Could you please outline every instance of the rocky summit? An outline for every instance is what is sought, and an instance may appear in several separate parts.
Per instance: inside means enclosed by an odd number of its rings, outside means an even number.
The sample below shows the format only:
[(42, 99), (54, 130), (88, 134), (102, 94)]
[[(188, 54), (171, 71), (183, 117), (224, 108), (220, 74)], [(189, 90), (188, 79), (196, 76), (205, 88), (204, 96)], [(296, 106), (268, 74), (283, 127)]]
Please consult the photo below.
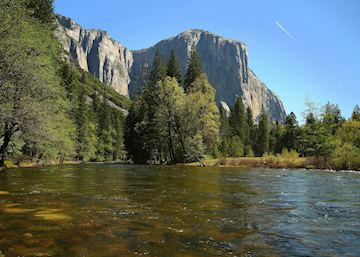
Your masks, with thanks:
[(259, 117), (262, 107), (266, 110), (272, 120), (284, 121), (286, 115), (281, 99), (263, 83), (248, 66), (248, 57), (246, 45), (239, 41), (225, 38), (203, 30), (196, 29), (188, 30), (174, 37), (164, 40), (149, 48), (141, 50), (131, 51), (120, 43), (114, 40), (104, 31), (83, 28), (71, 19), (63, 16), (58, 16), (58, 25), (57, 36), (60, 40), (65, 51), (69, 53), (71, 59), (83, 69), (91, 73), (101, 81), (106, 83), (112, 87), (120, 94), (130, 96), (134, 95), (141, 87), (142, 76), (151, 68), (151, 64), (157, 48), (159, 48), (164, 58), (168, 58), (171, 50), (175, 50), (181, 65), (182, 72), (185, 73), (187, 62), (191, 48), (195, 46), (198, 50), (204, 69), (211, 83), (216, 88), (216, 99), (219, 104), (232, 106), (237, 96), (241, 96), (246, 107), (251, 106), (255, 117)]

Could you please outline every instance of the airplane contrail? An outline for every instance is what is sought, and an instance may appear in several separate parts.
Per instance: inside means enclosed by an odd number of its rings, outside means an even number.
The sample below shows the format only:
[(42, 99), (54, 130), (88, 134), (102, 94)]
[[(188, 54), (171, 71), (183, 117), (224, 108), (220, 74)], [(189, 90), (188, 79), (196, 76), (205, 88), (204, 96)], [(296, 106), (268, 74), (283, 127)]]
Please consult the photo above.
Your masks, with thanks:
[(292, 40), (296, 41), (296, 40), (293, 35), (290, 34), (279, 22), (275, 20), (276, 21), (274, 21), (277, 26), (289, 36)]

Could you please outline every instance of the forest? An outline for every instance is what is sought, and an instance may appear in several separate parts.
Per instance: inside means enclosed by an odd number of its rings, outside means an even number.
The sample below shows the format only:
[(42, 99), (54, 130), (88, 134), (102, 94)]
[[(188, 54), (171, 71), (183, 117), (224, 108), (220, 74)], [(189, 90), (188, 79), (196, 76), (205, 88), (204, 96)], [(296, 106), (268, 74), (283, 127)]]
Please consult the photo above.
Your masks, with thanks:
[(355, 105), (351, 118), (347, 119), (342, 116), (339, 106), (329, 103), (320, 108), (315, 103), (307, 102), (303, 115), (304, 121), (300, 123), (293, 112), (287, 115), (285, 122), (271, 121), (266, 110), (262, 110), (260, 117), (254, 119), (251, 108), (245, 107), (240, 96), (229, 112), (215, 102), (216, 93), (203, 70), (200, 58), (195, 47), (191, 51), (186, 73), (182, 74), (176, 54), (173, 50), (168, 60), (164, 60), (158, 50), (148, 73), (143, 74), (142, 90), (131, 100), (118, 94), (112, 89), (78, 67), (66, 58), (54, 33), (56, 26), (52, 0), (1, 0), (0, 7), (0, 166), (9, 166), (26, 161), (37, 164), (60, 163), (68, 161), (86, 162), (101, 161), (129, 161), (133, 163), (152, 164), (169, 164), (199, 162), (211, 158), (228, 158), (255, 157), (283, 155), (290, 152), (301, 158), (313, 158), (321, 167), (339, 169), (360, 169), (360, 107)]

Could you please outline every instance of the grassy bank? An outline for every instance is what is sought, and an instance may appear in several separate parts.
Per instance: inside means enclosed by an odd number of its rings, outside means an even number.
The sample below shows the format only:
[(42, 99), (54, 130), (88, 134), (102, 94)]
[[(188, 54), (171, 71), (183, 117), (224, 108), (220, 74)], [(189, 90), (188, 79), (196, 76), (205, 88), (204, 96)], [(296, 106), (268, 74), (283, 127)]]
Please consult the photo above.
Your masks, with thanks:
[[(329, 169), (338, 170), (342, 169), (337, 167), (330, 161), (326, 160), (322, 158), (308, 157), (286, 156), (274, 156), (270, 156), (258, 157), (249, 157), (227, 158), (207, 159), (203, 161), (206, 166), (232, 167), (253, 168), (257, 168), (261, 167), (268, 168), (281, 169), (285, 168), (292, 169)], [(198, 162), (186, 164), (192, 166), (199, 166)]]

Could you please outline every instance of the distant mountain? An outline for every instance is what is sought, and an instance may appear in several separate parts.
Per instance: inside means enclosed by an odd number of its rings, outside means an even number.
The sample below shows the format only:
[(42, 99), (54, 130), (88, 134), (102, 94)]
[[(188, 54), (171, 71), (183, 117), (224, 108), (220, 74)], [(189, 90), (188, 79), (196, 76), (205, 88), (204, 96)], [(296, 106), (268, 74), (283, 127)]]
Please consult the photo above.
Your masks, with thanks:
[(107, 32), (91, 29), (84, 29), (69, 17), (57, 16), (59, 24), (57, 35), (62, 43), (63, 47), (69, 54), (71, 59), (79, 64), (81, 68), (91, 73), (101, 81), (107, 83), (122, 95), (131, 96), (141, 87), (141, 75), (150, 68), (156, 49), (159, 48), (164, 58), (168, 57), (172, 49), (175, 50), (181, 64), (181, 70), (185, 73), (187, 61), (192, 45), (198, 49), (205, 73), (216, 90), (216, 98), (219, 103), (233, 105), (237, 96), (242, 96), (245, 106), (251, 106), (255, 118), (259, 115), (263, 106), (267, 110), (272, 120), (284, 121), (286, 114), (280, 98), (271, 91), (254, 73), (248, 66), (248, 58), (246, 45), (242, 42), (225, 38), (203, 30), (188, 30), (174, 37), (162, 41), (147, 49), (131, 51), (118, 42), (110, 38)]

